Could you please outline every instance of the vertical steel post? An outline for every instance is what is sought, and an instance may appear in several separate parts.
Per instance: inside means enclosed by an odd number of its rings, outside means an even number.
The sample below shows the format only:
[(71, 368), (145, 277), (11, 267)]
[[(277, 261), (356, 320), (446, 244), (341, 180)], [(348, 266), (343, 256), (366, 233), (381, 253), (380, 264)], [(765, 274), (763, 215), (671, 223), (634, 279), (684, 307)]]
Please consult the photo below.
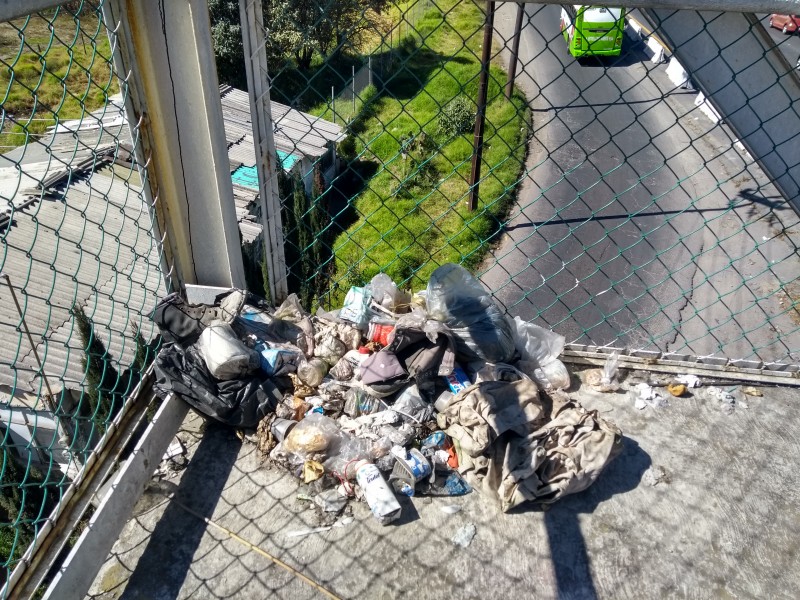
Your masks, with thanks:
[(495, 11), (495, 1), (487, 0), (486, 5), (486, 18), (484, 28), (484, 36), (482, 50), (482, 63), (478, 90), (476, 119), (474, 133), (473, 152), (469, 185), (471, 190), (468, 202), (469, 211), (475, 211), (478, 203), (484, 129), (489, 69), (490, 65), (494, 15)]
[(523, 3), (517, 3), (517, 9), (515, 26), (512, 44), (511, 55), (509, 63), (508, 77), (505, 89), (505, 96), (507, 100), (511, 100), (516, 73), (520, 40), (521, 36), (521, 29), (524, 12), (524, 7)]

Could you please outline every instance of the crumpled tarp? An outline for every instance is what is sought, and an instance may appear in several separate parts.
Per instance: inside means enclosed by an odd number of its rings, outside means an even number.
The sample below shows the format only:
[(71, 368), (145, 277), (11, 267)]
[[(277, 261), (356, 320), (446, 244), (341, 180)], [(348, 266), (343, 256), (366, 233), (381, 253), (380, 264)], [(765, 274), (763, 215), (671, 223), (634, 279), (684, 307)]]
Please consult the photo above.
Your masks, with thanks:
[(456, 441), (459, 452), (459, 472), (475, 487), (498, 499), (504, 512), (528, 501), (551, 503), (566, 495), (584, 490), (594, 482), (608, 463), (621, 451), (621, 432), (617, 427), (598, 416), (597, 411), (588, 411), (569, 400), (553, 400), (552, 405), (543, 403), (535, 383), (524, 379), (516, 382), (490, 381), (470, 386), (455, 396), (438, 418), (439, 426)]

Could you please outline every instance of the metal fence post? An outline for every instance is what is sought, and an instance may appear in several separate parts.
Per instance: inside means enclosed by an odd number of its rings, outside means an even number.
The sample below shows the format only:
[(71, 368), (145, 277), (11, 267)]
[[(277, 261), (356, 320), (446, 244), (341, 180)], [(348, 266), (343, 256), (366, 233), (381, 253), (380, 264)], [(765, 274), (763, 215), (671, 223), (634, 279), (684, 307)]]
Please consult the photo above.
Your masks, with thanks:
[(505, 96), (507, 100), (511, 99), (515, 79), (518, 60), (518, 56), (521, 33), (521, 29), (524, 12), (524, 5), (521, 3), (517, 3), (517, 8), (516, 19), (512, 43), (511, 56), (509, 61), (508, 74), (505, 90)]
[(484, 27), (484, 36), (482, 50), (482, 63), (478, 91), (476, 120), (474, 132), (473, 153), (470, 178), (469, 182), (470, 192), (468, 203), (469, 210), (476, 211), (479, 195), (479, 185), (482, 155), (488, 80), (488, 76), (490, 65), (495, 2), (487, 0), (486, 5), (486, 19)]

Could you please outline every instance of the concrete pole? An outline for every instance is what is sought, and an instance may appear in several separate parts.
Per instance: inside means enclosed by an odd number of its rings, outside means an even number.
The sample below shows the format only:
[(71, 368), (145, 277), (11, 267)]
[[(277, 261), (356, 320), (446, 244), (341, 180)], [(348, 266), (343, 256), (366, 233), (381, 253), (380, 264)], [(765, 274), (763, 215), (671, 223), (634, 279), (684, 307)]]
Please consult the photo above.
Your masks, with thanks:
[(165, 250), (171, 254), (175, 277), (180, 285), (197, 284), (222, 287), (245, 287), (245, 281), (239, 232), (235, 209), (223, 118), (206, 0), (110, 0), (104, 7), (104, 13), (116, 26), (120, 52), (114, 55), (117, 73), (126, 78), (130, 102), (126, 104), (128, 122), (141, 139), (159, 228), (165, 235)]

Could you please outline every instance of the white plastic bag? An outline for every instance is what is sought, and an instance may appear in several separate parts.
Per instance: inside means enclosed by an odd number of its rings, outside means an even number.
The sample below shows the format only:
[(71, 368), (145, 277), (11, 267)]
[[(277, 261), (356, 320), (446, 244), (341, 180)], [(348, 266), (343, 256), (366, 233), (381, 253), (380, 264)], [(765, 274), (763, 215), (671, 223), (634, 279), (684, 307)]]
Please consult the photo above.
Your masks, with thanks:
[(533, 373), (529, 373), (541, 385), (546, 388), (567, 389), (570, 385), (570, 375), (565, 366), (558, 358), (563, 351), (565, 344), (564, 336), (527, 322), (516, 316), (512, 321), (509, 316), (508, 321), (512, 328), (515, 346), (521, 357), (520, 367), (524, 372), (523, 363), (530, 363), (533, 367)]
[(411, 296), (406, 292), (401, 291), (391, 278), (386, 273), (380, 273), (373, 277), (368, 287), (371, 293), (373, 300), (386, 309), (392, 312), (398, 312), (398, 308), (403, 308), (408, 311), (407, 306), (410, 304)]
[(214, 321), (203, 330), (196, 344), (197, 351), (203, 359), (210, 373), (219, 380), (229, 380), (241, 377), (260, 367), (260, 358), (258, 353), (244, 345), (237, 337), (229, 324), (222, 321)]

